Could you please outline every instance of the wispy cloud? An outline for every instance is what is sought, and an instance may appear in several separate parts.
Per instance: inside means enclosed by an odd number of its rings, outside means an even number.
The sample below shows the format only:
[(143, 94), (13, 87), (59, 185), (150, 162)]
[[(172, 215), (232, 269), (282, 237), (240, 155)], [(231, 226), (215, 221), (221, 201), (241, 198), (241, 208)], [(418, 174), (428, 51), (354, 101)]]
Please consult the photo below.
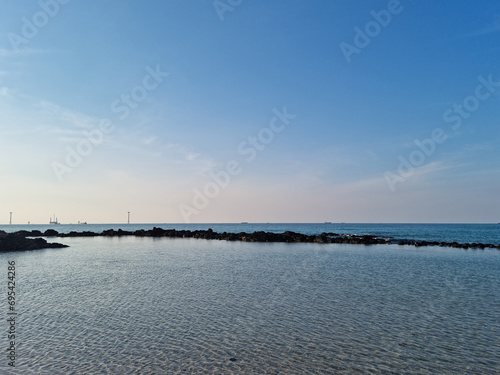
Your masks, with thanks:
[[(451, 162), (439, 161), (436, 161), (417, 167), (416, 166), (403, 184), (418, 183), (428, 178), (433, 179), (432, 175), (451, 169), (463, 166), (463, 164), (456, 164)], [(373, 189), (383, 189), (387, 190), (387, 181), (385, 176), (364, 179), (340, 185), (348, 190), (356, 191), (357, 190), (365, 190), (369, 191)]]
[(449, 169), (458, 167), (457, 165), (449, 164), (440, 161), (436, 161), (416, 168), (415, 169), (414, 173), (413, 171), (413, 176), (423, 176), (436, 173), (439, 172)]
[(203, 174), (213, 170), (218, 164), (211, 158), (193, 150), (185, 146), (173, 143), (168, 143), (166, 146), (166, 150), (172, 153), (180, 155), (183, 162), (188, 162), (193, 165), (195, 164), (198, 166), (199, 174)]
[(148, 145), (149, 145), (156, 141), (157, 139), (157, 137), (155, 136), (150, 136), (142, 139), (143, 144)]
[(98, 126), (101, 119), (96, 117), (90, 116), (80, 113), (61, 107), (56, 104), (41, 100), (36, 106), (41, 109), (44, 114), (55, 118), (58, 120), (68, 123), (78, 128), (83, 129), (92, 129)]
[(198, 153), (193, 151), (186, 147), (178, 144), (172, 143), (168, 143), (166, 146), (166, 150), (182, 155), (184, 160), (188, 161), (192, 161), (196, 159), (202, 155)]
[(492, 33), (499, 32), (500, 30), (500, 16), (496, 15), (493, 22), (485, 27), (481, 28), (470, 33), (465, 36), (469, 37), (475, 37), (484, 35)]

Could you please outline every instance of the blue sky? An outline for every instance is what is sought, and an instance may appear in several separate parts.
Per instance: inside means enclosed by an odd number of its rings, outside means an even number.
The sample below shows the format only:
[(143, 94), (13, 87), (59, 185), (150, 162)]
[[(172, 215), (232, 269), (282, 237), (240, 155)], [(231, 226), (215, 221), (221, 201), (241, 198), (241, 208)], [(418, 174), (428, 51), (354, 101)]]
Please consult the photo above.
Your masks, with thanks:
[[(283, 0), (155, 1), (46, 0), (2, 3), (0, 23), (0, 223), (7, 223), (12, 210), (15, 223), (45, 223), (54, 212), (62, 223), (82, 221), (124, 223), (130, 210), (133, 222), (430, 222), (500, 222), (499, 114), (500, 84), (500, 4), (494, 0), (477, 2), (415, 1), (287, 1)], [(237, 168), (230, 174), (226, 165), (232, 160)], [(104, 133), (102, 123), (111, 124)]]

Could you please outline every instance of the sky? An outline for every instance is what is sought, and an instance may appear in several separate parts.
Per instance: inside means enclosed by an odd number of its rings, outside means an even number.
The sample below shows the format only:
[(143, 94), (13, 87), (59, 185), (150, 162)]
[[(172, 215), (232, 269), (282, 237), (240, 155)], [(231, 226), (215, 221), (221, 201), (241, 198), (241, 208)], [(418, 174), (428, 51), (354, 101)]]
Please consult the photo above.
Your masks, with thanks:
[(413, 0), (368, 1), (252, 0), (148, 0), (43, 0), (1, 3), (0, 20), (0, 224), (8, 224), (10, 211), (16, 224), (47, 223), (54, 213), (61, 223), (124, 223), (129, 212), (133, 223), (299, 222), (462, 223), (500, 223), (500, 3), (494, 0), (457, 2)]

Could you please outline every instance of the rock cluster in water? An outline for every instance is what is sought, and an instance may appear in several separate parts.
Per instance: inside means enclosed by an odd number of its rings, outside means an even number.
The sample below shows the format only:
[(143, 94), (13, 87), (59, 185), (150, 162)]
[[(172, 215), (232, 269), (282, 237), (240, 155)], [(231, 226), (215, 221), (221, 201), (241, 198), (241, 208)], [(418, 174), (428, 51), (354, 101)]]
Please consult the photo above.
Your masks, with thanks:
[[(215, 232), (211, 229), (190, 231), (186, 230), (164, 229), (155, 227), (150, 230), (125, 231), (121, 229), (115, 230), (111, 229), (98, 233), (86, 231), (82, 232), (73, 231), (68, 233), (59, 233), (52, 229), (47, 230), (43, 232), (37, 230), (29, 231), (21, 231), (14, 233), (18, 238), (44, 236), (45, 237), (94, 237), (98, 236), (109, 237), (131, 236), (142, 237), (192, 238), (197, 239), (218, 240), (252, 242), (276, 242), (299, 243), (331, 243), (362, 244), (366, 245), (379, 244), (413, 245), (417, 247), (430, 246), (450, 247), (466, 249), (476, 249), (495, 248), (500, 249), (500, 245), (476, 243), (438, 242), (434, 241), (408, 240), (397, 239), (390, 237), (379, 237), (371, 235), (361, 235), (329, 233), (323, 233), (319, 235), (307, 235), (290, 231), (279, 233), (275, 233), (259, 231), (251, 233), (240, 232), (240, 233)], [(60, 247), (65, 245), (55, 244), (48, 244), (46, 245), (58, 245), (45, 247)]]
[(26, 238), (27, 236), (31, 236), (31, 234), (26, 235), (26, 233), (31, 233), (26, 231), (11, 233), (7, 233), (4, 231), (0, 231), (0, 252), (16, 251), (23, 250), (35, 250), (49, 248), (61, 248), (69, 246), (58, 243), (48, 243), (45, 239), (41, 238)]

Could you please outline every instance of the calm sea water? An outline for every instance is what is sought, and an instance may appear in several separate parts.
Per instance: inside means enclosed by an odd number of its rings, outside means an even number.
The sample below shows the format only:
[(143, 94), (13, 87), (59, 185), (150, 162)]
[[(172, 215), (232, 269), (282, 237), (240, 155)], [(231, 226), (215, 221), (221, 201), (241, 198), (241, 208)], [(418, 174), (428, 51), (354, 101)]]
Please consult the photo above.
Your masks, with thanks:
[[(7, 261), (16, 260), (18, 322), (17, 363), (14, 372), (8, 367), (6, 355), (0, 357), (0, 374), (394, 374), (500, 374), (500, 250), (475, 251), (434, 247), (420, 248), (382, 245), (370, 246), (339, 244), (266, 244), (186, 239), (104, 238), (61, 238), (70, 248), (0, 254), (0, 264), (4, 269), (4, 290), (7, 286)], [(494, 242), (499, 230), (479, 225), (473, 237), (491, 233), (475, 241)], [(366, 226), (362, 228), (394, 236), (392, 226)], [(254, 231), (255, 225), (226, 225), (237, 231)], [(7, 304), (5, 298), (0, 303), (6, 332)], [(304, 229), (324, 231), (324, 225), (305, 225)], [(401, 237), (409, 237), (414, 228), (401, 230)], [(1, 347), (8, 348), (5, 333), (0, 340)], [(85, 225), (86, 230), (100, 231), (97, 226)], [(431, 235), (444, 236), (439, 228)], [(341, 232), (332, 224), (331, 231)], [(444, 234), (451, 229), (441, 227)]]

